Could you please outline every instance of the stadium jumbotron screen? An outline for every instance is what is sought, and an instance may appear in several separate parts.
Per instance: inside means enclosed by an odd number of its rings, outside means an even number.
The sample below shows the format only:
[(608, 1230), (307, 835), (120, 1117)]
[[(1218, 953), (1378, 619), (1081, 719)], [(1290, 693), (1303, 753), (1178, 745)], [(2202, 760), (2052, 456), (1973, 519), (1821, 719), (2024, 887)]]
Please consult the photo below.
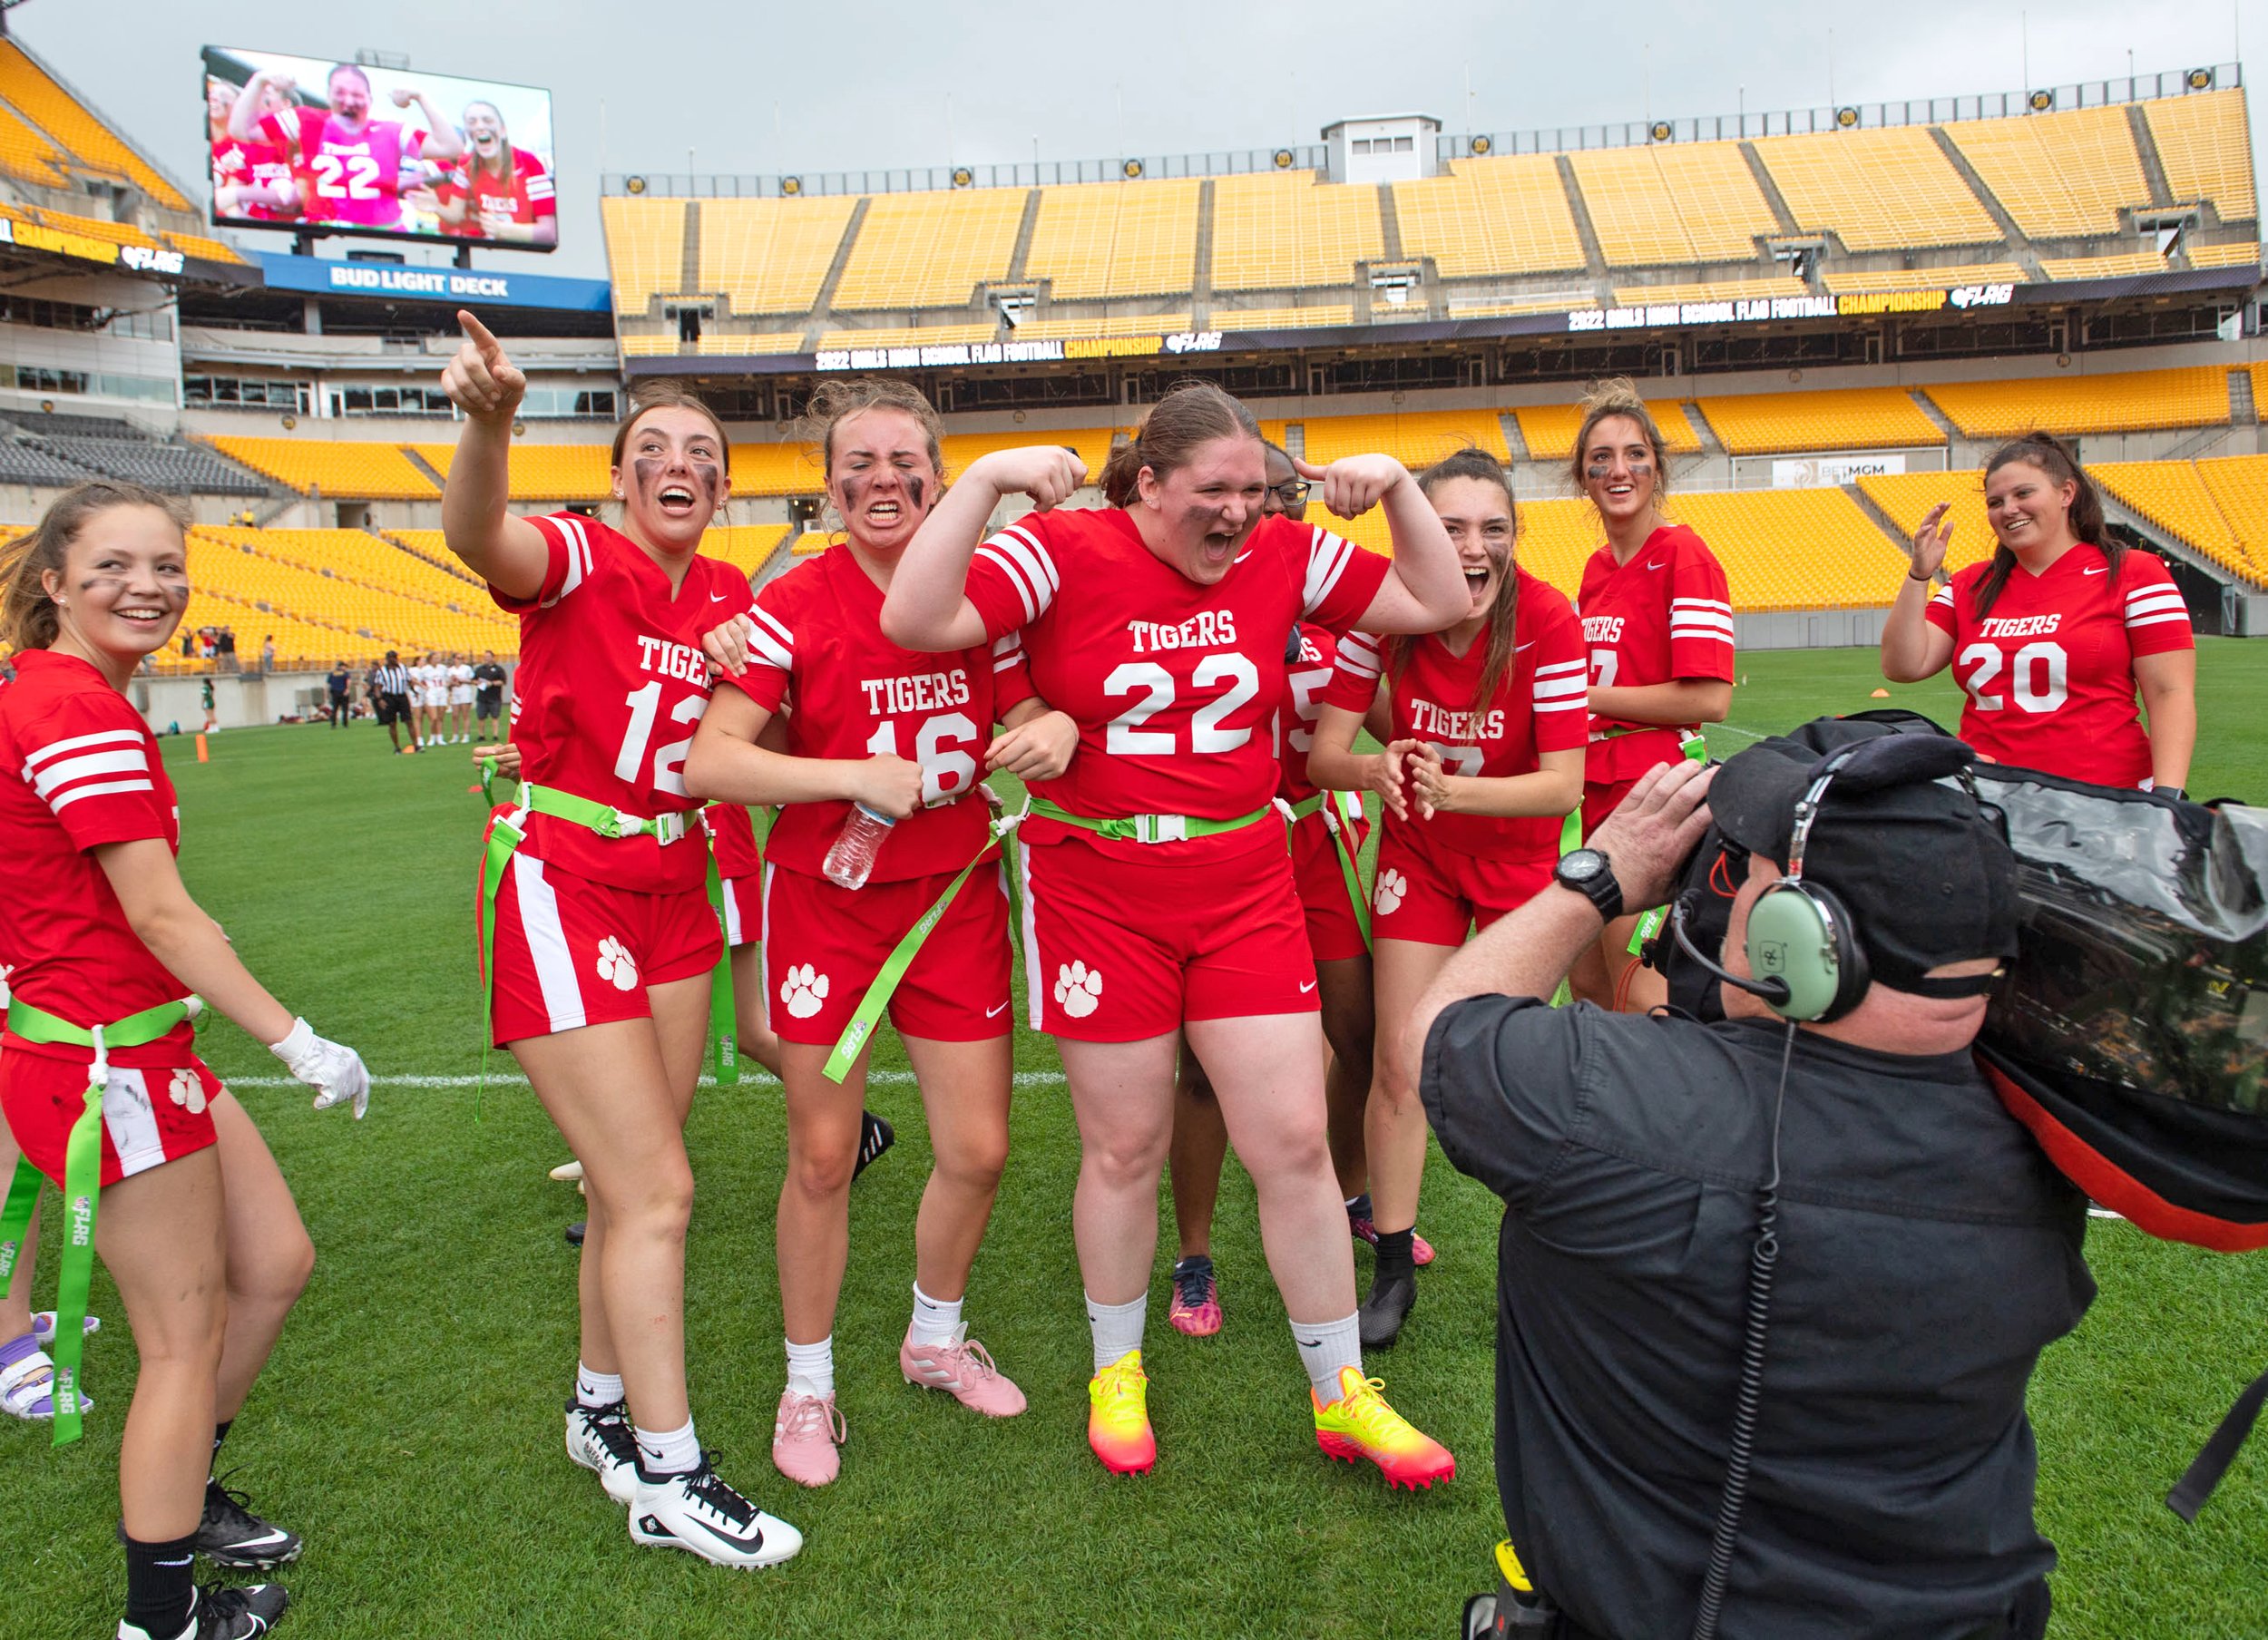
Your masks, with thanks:
[(418, 239), (549, 252), (557, 247), (551, 95), (542, 89), (279, 54), (209, 46), (202, 53), (213, 225)]

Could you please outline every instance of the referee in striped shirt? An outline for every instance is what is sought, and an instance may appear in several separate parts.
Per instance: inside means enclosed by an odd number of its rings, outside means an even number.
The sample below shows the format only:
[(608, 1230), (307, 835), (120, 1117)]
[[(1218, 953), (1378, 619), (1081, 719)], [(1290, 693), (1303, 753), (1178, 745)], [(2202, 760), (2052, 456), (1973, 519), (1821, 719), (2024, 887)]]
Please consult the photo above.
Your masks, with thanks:
[[(372, 669), (369, 687), (376, 702), (377, 721), (386, 727), (396, 756), (420, 750), (409, 699), (410, 683), (408, 669), (400, 664), (396, 651), (388, 649), (383, 664)], [(400, 728), (406, 726), (410, 736), (408, 747), (401, 746)]]

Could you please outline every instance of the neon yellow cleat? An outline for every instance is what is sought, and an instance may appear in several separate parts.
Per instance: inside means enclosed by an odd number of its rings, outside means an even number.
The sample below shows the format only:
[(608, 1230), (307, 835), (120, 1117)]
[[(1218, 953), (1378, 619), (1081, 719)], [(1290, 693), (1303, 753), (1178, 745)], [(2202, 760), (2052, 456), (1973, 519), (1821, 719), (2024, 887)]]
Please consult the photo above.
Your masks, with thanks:
[(1136, 1349), (1094, 1375), (1090, 1383), (1090, 1406), (1089, 1443), (1106, 1469), (1114, 1473), (1146, 1473), (1153, 1468), (1157, 1456), (1156, 1442), (1146, 1411), (1147, 1375), (1142, 1370), (1140, 1351)]
[(1317, 1444), (1327, 1456), (1350, 1462), (1365, 1458), (1377, 1465), (1392, 1487), (1425, 1488), (1454, 1477), (1455, 1460), (1448, 1450), (1413, 1427), (1383, 1400), (1382, 1380), (1365, 1378), (1359, 1368), (1348, 1367), (1340, 1369), (1341, 1398), (1326, 1404), (1311, 1390)]

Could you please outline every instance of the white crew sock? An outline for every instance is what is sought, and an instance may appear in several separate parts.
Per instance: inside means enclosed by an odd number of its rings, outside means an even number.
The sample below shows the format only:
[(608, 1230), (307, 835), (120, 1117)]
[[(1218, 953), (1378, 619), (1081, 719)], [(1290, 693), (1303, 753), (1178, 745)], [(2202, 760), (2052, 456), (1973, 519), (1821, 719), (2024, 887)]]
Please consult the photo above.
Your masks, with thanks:
[(700, 1467), (701, 1455), (693, 1422), (689, 1417), (681, 1429), (660, 1433), (636, 1428), (640, 1468), (649, 1475), (660, 1476), (689, 1472)]
[(833, 1395), (835, 1388), (831, 1332), (828, 1337), (809, 1344), (799, 1344), (788, 1340), (785, 1344), (787, 1367), (787, 1389), (792, 1392), (824, 1397)]
[(1089, 1296), (1084, 1300), (1091, 1329), (1095, 1372), (1100, 1372), (1129, 1353), (1142, 1347), (1145, 1328), (1147, 1292), (1133, 1300), (1119, 1305), (1102, 1305)]
[(1362, 1363), (1357, 1312), (1340, 1320), (1323, 1323), (1291, 1323), (1292, 1334), (1317, 1399), (1327, 1404), (1342, 1398), (1339, 1378), (1341, 1369), (1350, 1367), (1361, 1372)]
[(578, 1403), (582, 1407), (596, 1410), (612, 1405), (624, 1400), (623, 1380), (618, 1375), (598, 1373), (578, 1362), (575, 1391)]
[(929, 1297), (916, 1282), (913, 1286), (912, 1336), (914, 1343), (924, 1345), (945, 1345), (951, 1343), (962, 1323), (963, 1299), (945, 1301)]

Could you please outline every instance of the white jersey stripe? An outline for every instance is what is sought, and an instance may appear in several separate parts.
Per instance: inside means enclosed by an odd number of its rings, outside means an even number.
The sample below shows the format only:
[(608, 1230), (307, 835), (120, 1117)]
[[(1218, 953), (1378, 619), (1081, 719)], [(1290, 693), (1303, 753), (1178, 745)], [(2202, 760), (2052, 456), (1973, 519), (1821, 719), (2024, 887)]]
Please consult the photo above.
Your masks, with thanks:
[(1036, 936), (1036, 887), (1031, 848), (1019, 838), (1017, 844), (1023, 889), (1022, 923), (1030, 1028), (1036, 1032), (1042, 1029), (1044, 991), (1040, 951)]
[(1044, 590), (1040, 607), (1046, 608), (1060, 591), (1061, 582), (1051, 555), (1040, 537), (1020, 523), (1012, 523), (1003, 527), (994, 538), (1008, 537), (1028, 551), (1037, 566), (1040, 585)]
[(555, 893), (543, 875), (543, 862), (523, 852), (513, 854), (512, 864), (513, 892), (523, 936), (534, 967), (544, 1008), (552, 1032), (579, 1029), (587, 1021), (572, 955), (560, 918)]
[(1537, 702), (1570, 697), (1582, 697), (1588, 694), (1587, 681), (1579, 676), (1548, 678), (1540, 674), (1535, 679), (1533, 687), (1533, 698)]
[(788, 628), (760, 605), (751, 607), (748, 614), (753, 620), (768, 628), (783, 648), (791, 653), (796, 647), (795, 636)]
[(1559, 675), (1577, 675), (1587, 676), (1589, 663), (1583, 659), (1568, 661), (1540, 665), (1536, 669), (1536, 676), (1540, 678)]
[(561, 514), (547, 521), (558, 528), (566, 550), (565, 573), (560, 589), (551, 599), (543, 600), (541, 607), (551, 608), (577, 589), (584, 578), (590, 564), (590, 550), (580, 523), (570, 515)]
[(26, 772), (52, 757), (85, 747), (129, 743), (141, 744), (143, 739), (142, 732), (135, 729), (118, 729), (77, 736), (51, 743), (27, 755), (24, 763)]
[(1036, 620), (1041, 608), (1031, 576), (1005, 549), (1004, 537), (996, 536), (975, 550), (975, 556), (992, 562), (999, 568), (1020, 600), (1027, 623)]
[(752, 659), (784, 672), (793, 672), (793, 655), (759, 627), (750, 622), (743, 631)]
[(49, 805), (51, 811), (59, 815), (62, 809), (83, 798), (137, 791), (154, 791), (153, 782), (147, 779), (120, 781), (77, 786), (51, 800)]
[(1696, 598), (1677, 598), (1671, 600), (1670, 608), (1673, 613), (1681, 610), (1730, 612), (1731, 607), (1727, 601)]
[(1344, 540), (1317, 525), (1312, 529), (1306, 575), (1303, 593), (1303, 614), (1312, 614), (1335, 586), (1347, 565), (1354, 549)]
[(2137, 616), (2129, 613), (2123, 624), (2129, 629), (2156, 624), (2167, 624), (2177, 623), (2186, 625), (2189, 619), (2186, 609)]
[(90, 752), (51, 764), (32, 776), (35, 794), (43, 799), (48, 799), (58, 786), (75, 781), (103, 776), (132, 772), (148, 772), (147, 754), (139, 745), (117, 751)]

